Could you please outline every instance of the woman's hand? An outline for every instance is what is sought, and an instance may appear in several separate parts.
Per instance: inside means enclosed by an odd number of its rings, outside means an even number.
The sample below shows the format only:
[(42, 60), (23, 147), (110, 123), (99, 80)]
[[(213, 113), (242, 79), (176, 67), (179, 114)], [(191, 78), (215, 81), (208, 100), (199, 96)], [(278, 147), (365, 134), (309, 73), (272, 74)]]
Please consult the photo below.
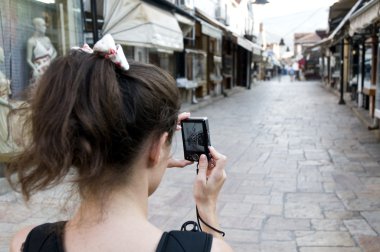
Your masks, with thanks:
[[(201, 155), (198, 167), (199, 171), (194, 184), (194, 188), (193, 192), (199, 214), (204, 221), (215, 228), (219, 229), (219, 224), (217, 219), (216, 208), (216, 204), (219, 193), (223, 185), (226, 178), (225, 167), (227, 161), (227, 157), (218, 152), (212, 147), (209, 147), (210, 153), (212, 157), (209, 163), (205, 155)], [(201, 226), (203, 230), (212, 234), (215, 236), (220, 237), (220, 234), (216, 232), (204, 225)]]
[(179, 114), (178, 117), (176, 130), (178, 131), (181, 130), (181, 121), (186, 119), (190, 117), (190, 112), (183, 112)]
[[(193, 164), (193, 162), (184, 159), (182, 160), (170, 158), (168, 161), (168, 163), (167, 167), (170, 168), (177, 167), (182, 168), (189, 165)], [(176, 130), (176, 131), (180, 131), (181, 129), (181, 121), (186, 119), (190, 117), (190, 113), (188, 112), (184, 112), (179, 114), (178, 119)]]

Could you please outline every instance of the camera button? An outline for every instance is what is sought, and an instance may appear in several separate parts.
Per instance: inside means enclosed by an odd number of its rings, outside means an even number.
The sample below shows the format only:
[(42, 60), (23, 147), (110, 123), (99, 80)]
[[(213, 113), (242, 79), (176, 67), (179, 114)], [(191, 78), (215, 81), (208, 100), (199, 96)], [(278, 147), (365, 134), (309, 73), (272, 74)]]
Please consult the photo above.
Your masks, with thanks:
[(199, 159), (199, 155), (197, 154), (193, 154), (192, 157), (194, 161), (198, 161)]

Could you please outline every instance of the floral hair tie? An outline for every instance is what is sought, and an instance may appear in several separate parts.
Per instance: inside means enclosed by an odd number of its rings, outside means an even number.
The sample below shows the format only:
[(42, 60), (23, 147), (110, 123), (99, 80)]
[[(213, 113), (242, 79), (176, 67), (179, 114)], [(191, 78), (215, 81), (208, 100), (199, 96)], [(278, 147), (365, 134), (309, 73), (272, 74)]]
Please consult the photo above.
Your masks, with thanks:
[(83, 47), (73, 47), (72, 49), (80, 50), (84, 52), (92, 54), (92, 53), (96, 53), (112, 61), (116, 66), (125, 71), (129, 70), (129, 65), (122, 48), (119, 44), (115, 44), (114, 40), (110, 34), (106, 34), (104, 37), (97, 42), (96, 43), (92, 50), (91, 48), (88, 44), (84, 44)]

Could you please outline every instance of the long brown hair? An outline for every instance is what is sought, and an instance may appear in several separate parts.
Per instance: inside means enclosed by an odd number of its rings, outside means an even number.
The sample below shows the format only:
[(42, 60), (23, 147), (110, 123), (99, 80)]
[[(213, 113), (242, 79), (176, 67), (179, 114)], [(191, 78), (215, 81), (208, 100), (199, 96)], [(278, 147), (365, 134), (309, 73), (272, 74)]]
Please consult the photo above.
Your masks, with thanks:
[[(105, 197), (115, 188), (125, 183), (128, 176), (128, 166), (133, 163), (143, 144), (150, 137), (157, 137), (163, 133), (169, 132), (169, 142), (175, 130), (180, 103), (179, 94), (173, 78), (167, 73), (161, 69), (152, 65), (130, 62), (130, 70), (122, 72), (110, 61), (94, 54), (90, 54), (77, 50), (73, 50), (66, 56), (56, 59), (41, 78), (30, 105), (31, 112), (29, 120), (31, 131), (29, 144), (22, 153), (13, 160), (7, 168), (6, 173), (9, 181), (15, 189), (19, 187), (27, 201), (33, 192), (58, 184), (73, 168), (77, 171), (75, 181), (82, 197)], [(17, 174), (17, 180), (11, 180), (12, 174)]]

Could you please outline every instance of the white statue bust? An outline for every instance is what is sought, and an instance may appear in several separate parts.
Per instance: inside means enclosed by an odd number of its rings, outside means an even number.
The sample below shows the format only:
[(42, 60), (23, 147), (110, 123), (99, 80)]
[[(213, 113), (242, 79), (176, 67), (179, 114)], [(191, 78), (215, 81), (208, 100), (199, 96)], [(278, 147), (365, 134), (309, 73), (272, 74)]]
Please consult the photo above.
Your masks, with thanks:
[[(10, 94), (11, 94), (10, 83), (10, 82), (6, 77), (4, 73), (0, 71), (0, 97), (3, 101), (7, 101)], [(0, 46), (0, 64), (3, 64), (4, 62), (4, 52), (2, 48)]]
[(56, 57), (57, 53), (50, 40), (49, 37), (45, 36), (46, 28), (46, 24), (44, 19), (38, 17), (33, 19), (33, 24), (35, 29), (33, 35), (28, 39), (27, 46), (27, 61), (32, 69), (33, 73), (33, 79), (35, 80), (44, 73), (47, 68), (52, 60)]

